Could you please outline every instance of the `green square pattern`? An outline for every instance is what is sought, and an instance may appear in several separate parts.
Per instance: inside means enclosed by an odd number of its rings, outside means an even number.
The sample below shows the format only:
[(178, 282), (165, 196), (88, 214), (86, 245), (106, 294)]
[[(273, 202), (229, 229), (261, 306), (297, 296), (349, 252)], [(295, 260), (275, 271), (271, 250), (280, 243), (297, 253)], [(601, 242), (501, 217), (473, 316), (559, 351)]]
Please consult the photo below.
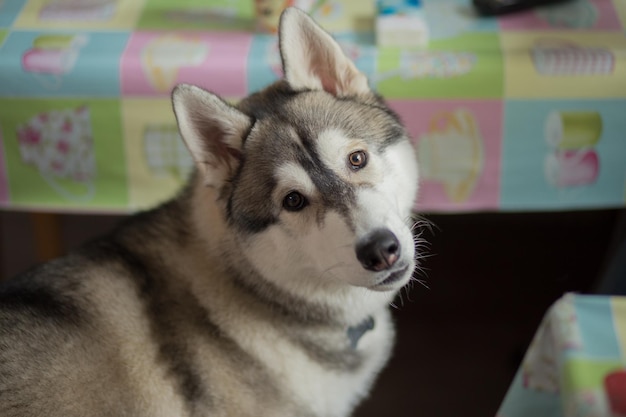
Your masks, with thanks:
[(377, 90), (385, 97), (391, 99), (453, 98), (489, 98), (494, 99), (503, 97), (503, 58), (498, 35), (489, 33), (467, 33), (462, 36), (443, 40), (433, 40), (427, 50), (403, 51), (399, 48), (380, 48), (377, 64)]

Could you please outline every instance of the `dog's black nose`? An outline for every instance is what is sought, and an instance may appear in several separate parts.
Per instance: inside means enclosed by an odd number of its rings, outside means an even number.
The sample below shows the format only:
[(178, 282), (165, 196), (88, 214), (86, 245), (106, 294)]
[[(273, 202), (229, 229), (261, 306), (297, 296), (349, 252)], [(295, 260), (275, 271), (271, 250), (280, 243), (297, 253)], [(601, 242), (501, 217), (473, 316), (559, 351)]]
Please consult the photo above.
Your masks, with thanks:
[(396, 236), (389, 229), (378, 229), (368, 235), (356, 244), (356, 252), (357, 258), (365, 269), (375, 271), (381, 271), (389, 268), (399, 259), (400, 244)]

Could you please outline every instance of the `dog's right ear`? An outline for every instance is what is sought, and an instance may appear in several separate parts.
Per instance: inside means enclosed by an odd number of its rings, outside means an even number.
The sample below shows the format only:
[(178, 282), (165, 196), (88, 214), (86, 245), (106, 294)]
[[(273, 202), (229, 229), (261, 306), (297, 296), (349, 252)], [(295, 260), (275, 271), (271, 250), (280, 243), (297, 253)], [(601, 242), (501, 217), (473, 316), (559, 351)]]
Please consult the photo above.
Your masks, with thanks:
[(370, 91), (366, 77), (344, 53), (338, 43), (308, 15), (297, 8), (289, 7), (282, 12), (279, 28), (279, 38), (281, 57), (286, 81), (294, 90), (323, 90), (337, 97), (342, 97), (369, 93)]
[(223, 184), (225, 180), (232, 176), (240, 163), (243, 139), (253, 124), (251, 119), (247, 116), (215, 95), (195, 86), (184, 84), (180, 84), (174, 90), (172, 96), (173, 105), (180, 133), (191, 154), (193, 159), (201, 174), (206, 185), (218, 188)]

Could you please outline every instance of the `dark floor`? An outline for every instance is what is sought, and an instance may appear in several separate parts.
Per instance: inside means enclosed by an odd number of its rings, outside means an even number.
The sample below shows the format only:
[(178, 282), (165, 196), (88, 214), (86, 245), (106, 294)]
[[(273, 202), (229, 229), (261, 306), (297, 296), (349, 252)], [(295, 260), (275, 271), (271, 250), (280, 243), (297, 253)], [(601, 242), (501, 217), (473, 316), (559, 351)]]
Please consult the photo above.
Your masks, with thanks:
[[(604, 268), (613, 233), (622, 214), (619, 210), (565, 213), (428, 216), (435, 226), (426, 236), (431, 243), (431, 257), (424, 261), (426, 287), (416, 284), (394, 312), (398, 326), (398, 341), (393, 359), (378, 381), (372, 396), (357, 410), (356, 417), (383, 416), (489, 417), (494, 416), (527, 345), (548, 306), (566, 291), (591, 291)], [(0, 274), (6, 278), (35, 262), (29, 214), (0, 212)], [(120, 218), (92, 216), (62, 216), (62, 236), (65, 247), (70, 248), (112, 226)]]

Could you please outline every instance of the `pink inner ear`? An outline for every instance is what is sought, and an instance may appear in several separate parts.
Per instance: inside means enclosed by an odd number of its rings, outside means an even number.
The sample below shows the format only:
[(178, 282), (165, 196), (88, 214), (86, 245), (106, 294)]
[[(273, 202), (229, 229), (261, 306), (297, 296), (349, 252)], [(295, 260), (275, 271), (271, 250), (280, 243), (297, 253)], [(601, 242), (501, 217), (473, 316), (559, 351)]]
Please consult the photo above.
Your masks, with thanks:
[(355, 75), (350, 72), (349, 68), (346, 68), (343, 72), (339, 72), (339, 70), (330, 71), (325, 74), (325, 76), (321, 77), (321, 81), (323, 89), (334, 96), (338, 96), (349, 92), (354, 81)]
[(327, 76), (325, 76), (321, 78), (322, 88), (327, 92), (335, 96), (339, 95), (338, 94), (337, 81), (331, 77)]
[(336, 62), (329, 54), (317, 54), (322, 56), (315, 56), (311, 61), (311, 71), (321, 82), (323, 90), (333, 95), (337, 96), (339, 93), (341, 83), (340, 74), (337, 73), (335, 66)]
[(230, 170), (232, 167), (232, 163), (239, 160), (241, 157), (241, 151), (230, 146), (224, 141), (224, 136), (228, 134), (222, 130), (219, 125), (217, 125), (206, 120), (202, 120), (199, 115), (196, 122), (199, 130), (198, 133), (203, 139), (203, 146), (206, 152), (210, 153), (215, 157), (218, 164), (226, 164)]
[(337, 96), (337, 92), (336, 85), (330, 80), (323, 80), (322, 82), (324, 90), (335, 96)]

